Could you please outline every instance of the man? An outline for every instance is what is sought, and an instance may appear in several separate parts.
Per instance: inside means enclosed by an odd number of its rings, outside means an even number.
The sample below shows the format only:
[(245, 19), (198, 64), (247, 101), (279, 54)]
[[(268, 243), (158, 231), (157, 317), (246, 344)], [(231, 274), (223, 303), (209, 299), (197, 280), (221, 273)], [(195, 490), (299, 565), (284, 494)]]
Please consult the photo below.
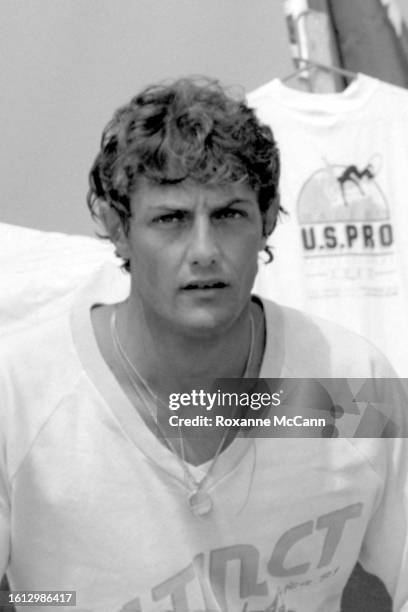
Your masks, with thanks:
[[(394, 387), (376, 382), (394, 376), (386, 361), (368, 342), (340, 328), (250, 295), (261, 251), (271, 254), (266, 240), (275, 227), (278, 211), (279, 155), (273, 135), (244, 103), (228, 96), (216, 83), (185, 80), (149, 88), (116, 112), (103, 134), (101, 147), (90, 174), (88, 205), (108, 235), (131, 278), (129, 293), (117, 271), (106, 268), (78, 294), (69, 317), (64, 313), (37, 329), (10, 339), (2, 357), (0, 500), (0, 574), (6, 570), (12, 590), (76, 590), (77, 610), (135, 611), (172, 610), (303, 612), (338, 612), (344, 586), (358, 558), (385, 582), (397, 610), (408, 610), (406, 499), (407, 448), (403, 439), (404, 415)], [(396, 437), (384, 438), (389, 422), (381, 421), (381, 412), (366, 411), (372, 437), (352, 437), (363, 421), (353, 399), (339, 407), (318, 380), (336, 380), (353, 379), (374, 379)], [(220, 401), (222, 389), (237, 392), (258, 389), (256, 378), (272, 380), (271, 402), (260, 414), (265, 424), (248, 422), (258, 408), (235, 401), (226, 410)], [(310, 437), (294, 436), (278, 424), (290, 414), (292, 427), (305, 405), (302, 423), (317, 410), (311, 398), (330, 398), (317, 408), (326, 417)], [(195, 427), (188, 423), (194, 416), (208, 417)], [(265, 422), (279, 415), (277, 432)], [(342, 430), (351, 437), (327, 438)], [(306, 379), (300, 386), (288, 384), (292, 379)], [(225, 419), (216, 427), (215, 416)]]

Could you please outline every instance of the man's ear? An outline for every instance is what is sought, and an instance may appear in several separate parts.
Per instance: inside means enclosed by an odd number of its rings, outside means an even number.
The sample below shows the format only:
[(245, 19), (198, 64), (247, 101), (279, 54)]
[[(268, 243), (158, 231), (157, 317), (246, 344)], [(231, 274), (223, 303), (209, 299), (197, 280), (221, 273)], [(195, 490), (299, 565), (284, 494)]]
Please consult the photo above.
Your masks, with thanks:
[(271, 204), (268, 209), (263, 215), (263, 226), (262, 245), (262, 249), (264, 249), (267, 243), (268, 238), (273, 232), (275, 228), (280, 207), (280, 196), (281, 195), (277, 194), (274, 200)]
[(125, 260), (130, 260), (130, 252), (128, 236), (122, 220), (117, 210), (112, 206), (106, 202), (99, 202), (98, 207), (98, 218), (111, 241), (115, 246), (115, 254)]

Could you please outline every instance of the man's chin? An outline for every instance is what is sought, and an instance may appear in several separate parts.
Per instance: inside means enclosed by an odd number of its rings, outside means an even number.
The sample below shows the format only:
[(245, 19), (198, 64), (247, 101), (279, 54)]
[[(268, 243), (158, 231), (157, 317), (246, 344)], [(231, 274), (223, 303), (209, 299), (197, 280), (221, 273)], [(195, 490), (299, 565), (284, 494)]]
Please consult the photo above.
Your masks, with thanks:
[(206, 309), (198, 309), (193, 312), (190, 311), (180, 318), (179, 324), (187, 335), (199, 337), (208, 337), (213, 334), (218, 335), (228, 329), (238, 314), (229, 310), (219, 309), (209, 311)]

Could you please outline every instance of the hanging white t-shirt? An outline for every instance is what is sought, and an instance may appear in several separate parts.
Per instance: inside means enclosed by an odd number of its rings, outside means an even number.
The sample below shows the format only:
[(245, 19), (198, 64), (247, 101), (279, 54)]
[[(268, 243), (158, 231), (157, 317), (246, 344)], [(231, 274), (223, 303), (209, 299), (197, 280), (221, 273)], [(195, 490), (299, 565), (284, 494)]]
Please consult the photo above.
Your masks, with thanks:
[(401, 377), (408, 375), (408, 91), (360, 74), (342, 93), (314, 94), (291, 89), (276, 79), (249, 94), (248, 101), (262, 121), (271, 126), (278, 142), (282, 159), (282, 177), (281, 186), (282, 204), (290, 215), (282, 218), (270, 240), (275, 252), (275, 261), (267, 267), (261, 265), (255, 288), (261, 295), (335, 321), (367, 337), (383, 350)]
[(71, 302), (72, 295), (85, 280), (101, 266), (103, 262), (115, 262), (114, 249), (111, 243), (84, 236), (42, 231), (35, 229), (0, 223), (0, 336), (28, 325), (35, 325), (53, 315), (64, 307), (68, 309)]
[[(4, 337), (0, 353), (0, 576), (6, 568), (11, 589), (76, 591), (77, 612), (95, 610), (103, 612), (212, 611), (233, 612), (261, 610), (293, 612), (339, 612), (342, 591), (357, 560), (383, 580), (394, 599), (395, 611), (408, 611), (408, 564), (406, 474), (408, 462), (406, 438), (236, 438), (218, 458), (206, 486), (214, 507), (208, 516), (196, 516), (189, 507), (185, 476), (179, 460), (148, 429), (98, 351), (90, 316), (90, 305), (124, 299), (128, 291), (127, 279), (115, 270), (105, 269), (78, 297), (70, 317), (64, 313), (25, 332)], [(394, 376), (386, 361), (367, 341), (332, 324), (264, 300), (267, 334), (261, 377), (376, 378)], [(209, 470), (207, 464), (189, 468), (198, 480)], [(347, 418), (357, 426), (360, 419), (355, 403)]]

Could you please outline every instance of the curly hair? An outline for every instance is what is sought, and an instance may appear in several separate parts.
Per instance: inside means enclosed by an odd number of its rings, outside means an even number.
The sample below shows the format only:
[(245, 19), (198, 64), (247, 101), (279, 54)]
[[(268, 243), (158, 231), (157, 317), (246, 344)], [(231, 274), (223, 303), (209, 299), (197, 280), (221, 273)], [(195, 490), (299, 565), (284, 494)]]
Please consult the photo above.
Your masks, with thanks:
[[(279, 152), (271, 129), (258, 121), (253, 110), (246, 106), (243, 100), (237, 100), (228, 95), (217, 80), (186, 78), (167, 84), (155, 85), (148, 87), (128, 103), (117, 110), (103, 132), (99, 151), (89, 175), (89, 188), (87, 203), (93, 217), (99, 218), (97, 203), (106, 202), (117, 211), (127, 232), (131, 211), (131, 199), (141, 177), (160, 185), (177, 184), (189, 178), (200, 184), (219, 185), (233, 183), (248, 183), (256, 193), (265, 228), (265, 212), (274, 206), (275, 218), (271, 233), (275, 226), (278, 213), (283, 210), (279, 204), (278, 187), (280, 168)], [(265, 248), (270, 262), (273, 256), (269, 246)], [(129, 262), (125, 260), (124, 267), (129, 271)]]

